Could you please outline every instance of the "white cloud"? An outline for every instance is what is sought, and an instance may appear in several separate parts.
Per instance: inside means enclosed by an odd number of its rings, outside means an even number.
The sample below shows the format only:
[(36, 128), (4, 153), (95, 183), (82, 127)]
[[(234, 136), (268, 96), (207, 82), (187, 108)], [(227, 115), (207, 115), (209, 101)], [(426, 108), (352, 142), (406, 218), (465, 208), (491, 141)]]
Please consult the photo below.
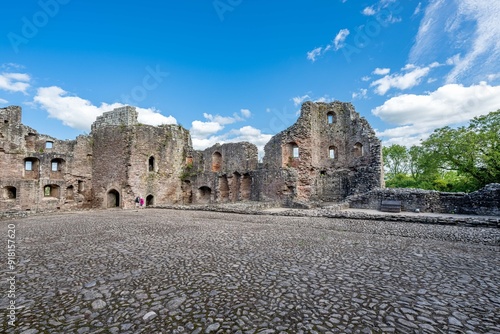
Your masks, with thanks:
[(455, 54), (458, 50), (461, 56), (453, 59), (449, 64), (454, 66), (445, 78), (447, 83), (459, 82), (465, 80), (469, 82), (476, 82), (484, 78), (487, 74), (498, 71), (500, 67), (498, 60), (500, 56), (500, 27), (497, 23), (500, 12), (500, 2), (496, 1), (464, 0), (456, 1), (434, 0), (427, 6), (419, 28), (415, 43), (412, 48), (409, 60), (415, 63), (421, 63), (435, 56), (435, 50), (453, 51)]
[(334, 98), (331, 98), (327, 95), (320, 97), (314, 100), (314, 102), (319, 103), (317, 102), (328, 103), (334, 101)]
[(347, 29), (341, 29), (337, 34), (331, 44), (329, 44), (325, 47), (318, 47), (314, 49), (311, 51), (307, 52), (307, 59), (313, 62), (315, 62), (318, 57), (324, 54), (330, 50), (333, 49), (336, 51), (343, 48), (345, 45), (344, 43), (347, 37), (350, 33), (351, 32)]
[(372, 6), (370, 7), (366, 7), (362, 12), (363, 15), (367, 16), (371, 16), (376, 14), (376, 12)]
[(242, 116), (245, 118), (250, 118), (252, 114), (250, 110), (248, 109), (241, 109), (240, 111)]
[(8, 102), (7, 100), (0, 98), (0, 103), (5, 104), (9, 103)]
[(306, 94), (307, 95), (299, 96), (292, 98), (294, 105), (297, 106), (301, 105), (306, 99), (310, 99), (310, 96)]
[[(409, 71), (403, 74), (397, 74), (387, 75), (375, 81), (370, 84), (371, 87), (375, 86), (375, 92), (379, 95), (385, 95), (391, 88), (395, 88), (401, 90), (409, 89), (419, 84), (422, 78), (428, 75), (431, 68), (431, 66), (422, 68), (416, 67)], [(404, 70), (408, 70), (408, 65), (402, 69)]]
[(136, 107), (136, 111), (138, 112), (138, 122), (144, 124), (156, 126), (164, 124), (177, 124), (176, 119), (172, 116), (164, 116), (160, 111), (153, 108), (146, 108)]
[(29, 82), (31, 81), (31, 77), (27, 74), (23, 73), (2, 73), (0, 76), (0, 89), (5, 90), (11, 92), (19, 92), (27, 94), (27, 90), (30, 86)]
[(352, 99), (365, 99), (367, 96), (367, 89), (360, 89), (359, 92), (356, 92), (352, 93)]
[(420, 1), (414, 11), (413, 15), (418, 15), (421, 11), (422, 4)]
[(317, 57), (321, 55), (322, 47), (318, 47), (309, 52), (307, 52), (307, 59), (312, 60), (310, 61), (315, 62)]
[(460, 54), (457, 54), (450, 57), (446, 60), (446, 64), (449, 65), (455, 65), (459, 63), (460, 61)]
[(350, 31), (347, 29), (341, 29), (334, 39), (333, 43), (336, 51), (344, 47), (344, 42), (349, 34), (350, 34)]
[(371, 73), (378, 75), (386, 75), (390, 73), (390, 68), (377, 68)]
[(264, 145), (272, 138), (272, 134), (265, 134), (261, 132), (262, 131), (251, 126), (245, 126), (238, 129), (234, 129), (224, 133), (216, 135), (222, 129), (218, 128), (216, 124), (206, 125), (197, 124), (205, 128), (205, 134), (203, 135), (198, 131), (193, 131), (194, 123), (200, 121), (194, 121), (191, 131), (193, 147), (197, 150), (202, 150), (212, 146), (218, 143), (225, 144), (223, 143), (248, 142), (255, 144), (259, 151), (259, 156), (262, 157), (264, 152)]
[(489, 81), (493, 81), (500, 78), (500, 71), (499, 73), (491, 74), (487, 75), (488, 82)]
[[(95, 106), (88, 100), (83, 99), (77, 96), (72, 96), (61, 88), (56, 86), (38, 88), (34, 100), (40, 107), (48, 112), (49, 117), (61, 120), (63, 124), (77, 129), (89, 131), (91, 125), (100, 114), (126, 105), (119, 103), (103, 103), (99, 106)], [(150, 125), (175, 124), (176, 122), (175, 118), (171, 116), (165, 116), (161, 114), (156, 110), (152, 108), (148, 109), (138, 107), (138, 121), (142, 123)]]
[(231, 117), (216, 115), (215, 116), (211, 114), (205, 113), (203, 115), (205, 119), (209, 120), (209, 121), (217, 123), (221, 125), (225, 125), (232, 124), (239, 121), (243, 120), (239, 115), (235, 114)]
[(371, 80), (371, 77), (367, 76), (365, 76), (361, 78), (361, 80), (366, 82)]
[(433, 130), (440, 127), (457, 125), (468, 121), (472, 118), (500, 109), (500, 86), (491, 86), (484, 82), (479, 84), (467, 87), (456, 84), (447, 84), (430, 93), (424, 95), (406, 94), (391, 98), (382, 105), (373, 109), (372, 113), (388, 123), (397, 125), (397, 127), (387, 129), (376, 134), (389, 143), (397, 143), (405, 145), (417, 142), (421, 139), (425, 139)]
[(196, 120), (192, 122), (192, 126), (190, 130), (191, 136), (192, 134), (193, 139), (202, 139), (210, 135), (214, 134), (218, 132), (224, 128), (224, 126), (219, 123), (215, 122), (204, 122)]

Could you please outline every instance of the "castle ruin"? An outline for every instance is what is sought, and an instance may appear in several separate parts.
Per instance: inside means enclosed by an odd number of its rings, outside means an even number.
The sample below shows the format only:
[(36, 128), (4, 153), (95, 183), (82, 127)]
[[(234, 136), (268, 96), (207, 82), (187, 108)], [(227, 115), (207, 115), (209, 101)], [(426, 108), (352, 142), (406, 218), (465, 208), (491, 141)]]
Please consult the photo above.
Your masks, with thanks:
[(149, 126), (138, 123), (136, 108), (128, 106), (104, 113), (92, 125), (90, 135), (79, 135), (75, 140), (61, 140), (42, 134), (21, 123), (21, 107), (13, 106), (0, 109), (0, 210), (27, 210), (31, 211), (64, 210), (90, 208), (130, 208), (134, 206), (134, 198), (140, 194), (144, 197), (148, 206), (156, 205), (225, 203), (244, 201), (278, 202), (285, 206), (293, 206), (313, 202), (341, 202), (351, 195), (361, 194), (384, 186), (381, 145), (369, 123), (355, 111), (352, 104), (339, 102), (327, 103), (305, 102), (302, 107), (300, 116), (295, 124), (274, 136), (265, 147), (263, 162), (259, 163), (257, 147), (249, 142), (217, 144), (202, 151), (193, 150), (189, 131), (178, 125)]

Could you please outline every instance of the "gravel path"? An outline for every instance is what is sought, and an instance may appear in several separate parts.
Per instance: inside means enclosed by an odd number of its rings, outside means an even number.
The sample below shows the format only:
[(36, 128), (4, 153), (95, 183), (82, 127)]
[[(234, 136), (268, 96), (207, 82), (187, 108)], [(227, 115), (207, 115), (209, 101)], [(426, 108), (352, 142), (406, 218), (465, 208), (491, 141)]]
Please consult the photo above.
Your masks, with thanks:
[[(8, 224), (14, 224), (17, 236), (16, 327), (9, 326), (7, 315), (2, 318), (0, 332), (15, 333), (367, 333), (500, 333), (500, 230), (462, 227), (373, 221), (240, 215), (223, 213), (147, 209), (140, 212), (116, 210), (40, 216), (0, 222), (0, 230), (6, 241)], [(5, 312), (9, 302), (4, 292), (10, 288), (3, 279), (0, 306)], [(9, 272), (3, 264), (2, 278)], [(2, 263), (7, 263), (5, 252)]]

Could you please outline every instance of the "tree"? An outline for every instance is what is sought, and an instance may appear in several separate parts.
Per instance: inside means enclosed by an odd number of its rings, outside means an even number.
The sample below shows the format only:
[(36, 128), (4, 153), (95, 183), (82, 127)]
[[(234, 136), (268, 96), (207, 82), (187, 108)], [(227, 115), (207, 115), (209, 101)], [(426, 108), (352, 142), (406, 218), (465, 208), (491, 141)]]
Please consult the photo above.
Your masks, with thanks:
[(384, 160), (384, 166), (386, 169), (388, 175), (393, 176), (400, 174), (406, 174), (409, 169), (408, 163), (409, 161), (409, 157), (408, 152), (406, 147), (398, 144), (394, 144), (388, 147), (383, 147), (382, 151)]
[(455, 171), (460, 175), (464, 175), (471, 178), (474, 182), (476, 188), (482, 187), (489, 183), (500, 182), (500, 110), (492, 112), (487, 115), (474, 118), (468, 127), (460, 127), (456, 129), (446, 127), (435, 130), (433, 134), (421, 144), (427, 156), (426, 161), (432, 156), (438, 164), (440, 169), (451, 171)]

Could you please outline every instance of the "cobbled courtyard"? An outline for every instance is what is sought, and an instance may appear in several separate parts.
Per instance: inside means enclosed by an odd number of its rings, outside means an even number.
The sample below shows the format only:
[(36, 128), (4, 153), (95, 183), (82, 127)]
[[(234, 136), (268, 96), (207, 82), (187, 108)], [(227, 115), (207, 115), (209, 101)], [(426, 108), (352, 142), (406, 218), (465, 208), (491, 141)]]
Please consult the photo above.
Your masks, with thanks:
[[(9, 224), (15, 224), (17, 267), (15, 286), (16, 318), (14, 327), (8, 324), (7, 314), (9, 282), (2, 281), (1, 306), (5, 313), (0, 326), (0, 333), (40, 333), (500, 333), (500, 229), (477, 228), (359, 220), (246, 215), (193, 211), (147, 209), (138, 211), (112, 210), (33, 216), (23, 219), (0, 221), (1, 231), (6, 245)], [(4, 248), (2, 275), (8, 276), (6, 246)]]

